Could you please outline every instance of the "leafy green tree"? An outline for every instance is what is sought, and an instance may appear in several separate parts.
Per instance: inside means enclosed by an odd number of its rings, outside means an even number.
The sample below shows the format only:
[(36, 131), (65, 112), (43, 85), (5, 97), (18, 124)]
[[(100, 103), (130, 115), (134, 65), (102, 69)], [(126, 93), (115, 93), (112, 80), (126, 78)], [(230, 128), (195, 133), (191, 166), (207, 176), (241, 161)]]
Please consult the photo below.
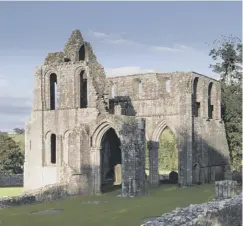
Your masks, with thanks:
[(242, 43), (239, 37), (234, 37), (230, 35), (229, 37), (222, 36), (221, 39), (217, 40), (214, 41), (214, 46), (211, 50), (209, 54), (215, 62), (215, 63), (210, 65), (214, 72), (220, 75), (220, 80), (224, 83), (228, 85), (234, 84), (234, 83), (238, 84), (241, 83), (242, 79)]
[(226, 134), (227, 140), (229, 147), (230, 155), (233, 168), (239, 170), (241, 166), (242, 152), (242, 147), (241, 149), (242, 141), (242, 43), (239, 38), (230, 36), (225, 38), (224, 36), (220, 39), (215, 41), (212, 49), (209, 54), (215, 62), (214, 64), (210, 65), (214, 72), (220, 75), (222, 97), (222, 118), (225, 123)]
[(159, 152), (158, 154), (159, 170), (162, 171), (173, 171), (173, 170), (177, 171), (178, 169), (178, 152), (176, 148), (176, 140), (174, 135), (169, 129), (165, 129), (162, 134), (160, 138)]
[(18, 174), (23, 173), (23, 170), (24, 156), (20, 149), (19, 145), (10, 137), (9, 137), (7, 133), (1, 132), (0, 133), (0, 171), (1, 173), (14, 174)]
[(21, 128), (14, 128), (14, 132), (17, 134), (24, 134), (25, 130)]

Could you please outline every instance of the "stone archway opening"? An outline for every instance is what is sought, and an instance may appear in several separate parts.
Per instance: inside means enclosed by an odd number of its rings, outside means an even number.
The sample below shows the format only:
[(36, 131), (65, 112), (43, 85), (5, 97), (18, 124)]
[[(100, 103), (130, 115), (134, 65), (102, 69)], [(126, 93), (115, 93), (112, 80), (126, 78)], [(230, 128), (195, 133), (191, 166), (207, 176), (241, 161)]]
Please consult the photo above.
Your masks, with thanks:
[(159, 181), (162, 183), (178, 183), (178, 152), (176, 142), (176, 138), (173, 132), (167, 127), (166, 127), (161, 134), (159, 138), (158, 160), (158, 167)]
[(104, 193), (121, 187), (122, 181), (122, 177), (121, 168), (122, 158), (120, 146), (120, 140), (117, 135), (114, 129), (110, 127), (107, 131), (103, 136), (101, 141), (100, 156), (100, 165), (101, 187), (101, 192)]

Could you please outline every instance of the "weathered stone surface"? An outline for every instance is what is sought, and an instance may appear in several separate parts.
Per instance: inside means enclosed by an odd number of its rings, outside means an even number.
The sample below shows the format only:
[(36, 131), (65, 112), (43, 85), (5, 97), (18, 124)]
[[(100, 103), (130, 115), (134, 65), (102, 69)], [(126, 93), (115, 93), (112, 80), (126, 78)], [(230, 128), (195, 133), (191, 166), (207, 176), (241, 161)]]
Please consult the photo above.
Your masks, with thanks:
[(215, 182), (215, 196), (216, 200), (228, 199), (232, 197), (235, 194), (236, 190), (237, 182), (235, 181), (229, 180), (225, 180), (223, 181), (219, 181)]
[(121, 146), (123, 163), (122, 172), (122, 190), (121, 195), (125, 197), (132, 197), (138, 195), (144, 195), (147, 193), (145, 183), (145, 121), (142, 119), (136, 119), (133, 117), (127, 119), (127, 121), (122, 125), (120, 129), (121, 141)]
[(12, 206), (28, 204), (31, 204), (37, 202), (46, 202), (54, 200), (63, 198), (69, 196), (66, 185), (62, 185), (61, 184), (57, 185), (48, 185), (44, 187), (34, 190), (30, 190), (19, 196), (7, 197), (0, 198), (0, 208), (6, 208)]
[(153, 220), (147, 222), (140, 226), (213, 226), (217, 225), (224, 226), (238, 226), (242, 225), (242, 194), (231, 199), (216, 202), (212, 202), (201, 204), (195, 204), (185, 208), (178, 208), (169, 213), (167, 213)]
[(4, 187), (19, 186), (23, 186), (23, 174), (0, 174), (0, 187)]

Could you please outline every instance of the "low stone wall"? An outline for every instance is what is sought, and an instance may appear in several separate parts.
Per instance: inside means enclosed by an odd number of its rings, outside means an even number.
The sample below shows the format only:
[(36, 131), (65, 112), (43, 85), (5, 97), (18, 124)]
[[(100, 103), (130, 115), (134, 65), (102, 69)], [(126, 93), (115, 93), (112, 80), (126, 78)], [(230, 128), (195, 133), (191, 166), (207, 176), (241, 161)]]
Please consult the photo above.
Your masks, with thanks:
[(69, 196), (67, 190), (66, 185), (62, 185), (58, 184), (60, 185), (48, 185), (44, 187), (37, 190), (29, 191), (19, 196), (7, 197), (0, 198), (0, 208), (6, 208), (12, 206), (27, 204), (30, 204), (38, 202), (45, 202), (64, 198), (68, 196)]
[(163, 215), (140, 226), (179, 226), (177, 225), (184, 226), (213, 226), (217, 225), (224, 226), (238, 226), (242, 225), (242, 194), (237, 196), (236, 196), (231, 199), (227, 199), (220, 201), (212, 202), (201, 204), (191, 205), (185, 208), (178, 208), (171, 212)]
[(13, 187), (18, 186), (22, 187), (23, 185), (23, 174), (0, 174), (0, 187)]

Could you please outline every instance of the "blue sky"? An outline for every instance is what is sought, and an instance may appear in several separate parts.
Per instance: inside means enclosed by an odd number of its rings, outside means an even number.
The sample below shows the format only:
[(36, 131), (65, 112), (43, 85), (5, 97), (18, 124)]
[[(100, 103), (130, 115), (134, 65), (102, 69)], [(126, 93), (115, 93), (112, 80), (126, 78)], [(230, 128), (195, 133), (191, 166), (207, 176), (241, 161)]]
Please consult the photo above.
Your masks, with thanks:
[(210, 44), (222, 35), (242, 36), (242, 10), (241, 2), (0, 2), (0, 130), (10, 130), (15, 127), (23, 127), (26, 120), (30, 114), (33, 88), (34, 84), (34, 73), (36, 66), (41, 65), (48, 52), (62, 51), (73, 29), (80, 29), (85, 40), (90, 42), (100, 62), (105, 68), (108, 76), (131, 74), (145, 72), (195, 71), (216, 78), (209, 67), (211, 60), (208, 55), (210, 47), (206, 42)]

